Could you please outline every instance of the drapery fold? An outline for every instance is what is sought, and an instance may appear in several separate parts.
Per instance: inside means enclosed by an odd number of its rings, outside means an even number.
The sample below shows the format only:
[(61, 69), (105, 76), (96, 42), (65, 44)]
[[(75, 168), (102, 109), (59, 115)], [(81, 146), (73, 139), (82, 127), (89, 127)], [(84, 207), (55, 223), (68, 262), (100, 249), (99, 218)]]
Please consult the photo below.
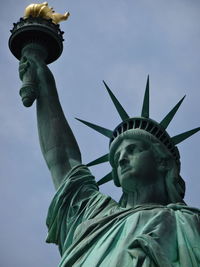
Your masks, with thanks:
[(86, 166), (82, 165), (74, 167), (67, 176), (55, 195), (50, 206), (47, 218), (47, 225), (49, 230), (46, 242), (58, 244), (62, 258), (59, 267), (81, 266), (94, 267), (98, 266), (107, 267), (119, 267), (123, 266), (144, 267), (196, 267), (200, 266), (200, 210), (181, 204), (171, 204), (166, 206), (149, 204), (134, 207), (129, 209), (121, 208), (115, 201), (99, 192), (98, 187), (92, 175)]

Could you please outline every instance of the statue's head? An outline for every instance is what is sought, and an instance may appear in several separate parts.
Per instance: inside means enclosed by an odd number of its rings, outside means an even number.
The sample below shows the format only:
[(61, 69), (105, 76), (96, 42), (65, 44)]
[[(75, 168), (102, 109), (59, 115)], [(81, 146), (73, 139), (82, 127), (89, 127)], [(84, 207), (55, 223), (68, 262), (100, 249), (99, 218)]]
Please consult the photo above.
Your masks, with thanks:
[(130, 118), (124, 109), (106, 84), (104, 83), (107, 90), (122, 120), (122, 122), (112, 131), (91, 123), (81, 120), (80, 121), (104, 135), (110, 138), (110, 152), (107, 154), (89, 163), (88, 166), (90, 166), (108, 161), (109, 161), (112, 167), (112, 172), (101, 179), (98, 183), (100, 185), (113, 179), (116, 186), (120, 186), (125, 190), (134, 190), (136, 187), (149, 185), (162, 180), (165, 185), (166, 192), (169, 202), (181, 202), (184, 196), (185, 190), (185, 184), (180, 175), (180, 157), (178, 149), (176, 145), (183, 141), (195, 133), (200, 130), (200, 127), (194, 129), (172, 137), (168, 134), (166, 130), (177, 111), (183, 101), (184, 97), (180, 100), (168, 114), (164, 118), (160, 123), (153, 120), (149, 117), (149, 77), (147, 81), (141, 116)]
[(159, 186), (164, 186), (167, 195), (166, 197), (169, 202), (181, 202), (184, 196), (185, 190), (185, 184), (179, 173), (180, 167), (179, 165), (170, 152), (155, 136), (141, 129), (136, 129), (132, 130), (128, 130), (118, 136), (112, 143), (110, 147), (109, 160), (113, 169), (112, 174), (113, 179), (116, 186), (122, 187), (123, 191), (133, 191), (143, 189), (144, 194), (150, 185), (157, 185), (159, 191)]

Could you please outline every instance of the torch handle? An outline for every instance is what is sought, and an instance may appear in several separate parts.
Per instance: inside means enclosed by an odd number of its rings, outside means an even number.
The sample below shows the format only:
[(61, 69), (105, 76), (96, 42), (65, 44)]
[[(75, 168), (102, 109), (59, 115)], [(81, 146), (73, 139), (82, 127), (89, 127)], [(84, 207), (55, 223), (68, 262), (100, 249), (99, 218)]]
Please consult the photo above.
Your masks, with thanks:
[[(24, 74), (22, 80), (22, 86), (19, 93), (22, 99), (23, 105), (26, 107), (30, 107), (38, 96), (39, 96), (38, 83), (36, 71), (37, 70), (30, 66)], [(34, 58), (34, 60), (45, 61), (46, 55), (47, 57), (46, 51), (43, 46), (36, 44), (31, 43), (33, 44), (30, 44), (26, 45), (22, 51), (22, 57), (26, 57), (29, 61), (30, 60)]]
[(22, 99), (23, 105), (26, 107), (30, 107), (33, 103), (37, 97), (37, 86), (36, 81), (33, 76), (30, 72), (32, 71), (28, 70), (26, 70), (28, 71), (24, 74), (22, 82), (22, 86), (19, 93)]

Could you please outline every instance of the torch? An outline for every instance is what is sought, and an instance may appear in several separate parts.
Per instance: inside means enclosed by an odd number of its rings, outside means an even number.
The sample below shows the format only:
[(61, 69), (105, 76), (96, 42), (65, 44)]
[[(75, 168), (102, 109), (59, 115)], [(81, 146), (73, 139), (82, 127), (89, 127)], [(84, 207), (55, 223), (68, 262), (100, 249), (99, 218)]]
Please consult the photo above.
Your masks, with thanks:
[[(47, 2), (39, 4), (32, 4), (26, 7), (24, 17), (19, 20), (18, 22), (13, 24), (13, 28), (11, 31), (11, 35), (9, 39), (9, 47), (13, 55), (20, 61), (22, 57), (30, 60), (35, 57), (39, 57), (44, 63), (49, 64), (53, 62), (59, 58), (62, 53), (63, 49), (63, 36), (64, 32), (60, 30), (59, 22), (65, 20), (69, 17), (69, 12), (65, 13), (64, 15), (54, 12), (53, 8), (49, 7)], [(37, 85), (35, 73), (29, 68), (23, 76), (22, 82), (22, 86), (20, 90), (20, 94), (24, 106), (29, 107), (33, 104), (34, 100), (38, 97), (37, 92)]]

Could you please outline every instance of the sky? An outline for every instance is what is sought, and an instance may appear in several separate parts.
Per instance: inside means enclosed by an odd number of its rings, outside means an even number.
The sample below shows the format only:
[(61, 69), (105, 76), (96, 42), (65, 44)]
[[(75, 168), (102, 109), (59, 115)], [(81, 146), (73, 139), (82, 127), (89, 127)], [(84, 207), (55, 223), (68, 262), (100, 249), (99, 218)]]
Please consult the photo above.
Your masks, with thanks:
[[(71, 15), (68, 21), (61, 23), (61, 27), (65, 34), (64, 50), (60, 58), (49, 66), (55, 77), (61, 103), (67, 119), (76, 137), (82, 153), (83, 162), (87, 163), (108, 152), (108, 139), (82, 124), (73, 118), (77, 117), (95, 123), (112, 130), (120, 123), (120, 119), (101, 81), (105, 80), (130, 116), (140, 116), (147, 75), (150, 74), (150, 117), (159, 122), (180, 99), (186, 94), (186, 98), (168, 129), (168, 133), (173, 136), (196, 127), (200, 126), (199, 107), (200, 92), (199, 84), (200, 70), (199, 66), (200, 58), (200, 23), (199, 19), (200, 7), (200, 0), (139, 0), (72, 0), (52, 0), (48, 3), (55, 8), (56, 12), (70, 11)], [(45, 221), (49, 205), (55, 192), (48, 169), (43, 159), (40, 149), (38, 140), (35, 107), (26, 108), (22, 105), (19, 93), (21, 82), (18, 76), (18, 61), (11, 53), (8, 48), (8, 41), (12, 24), (22, 16), (25, 7), (33, 1), (27, 0), (8, 0), (1, 3), (0, 78), (1, 89), (0, 94), (0, 144), (1, 150), (0, 173), (0, 212), (1, 216), (0, 239), (0, 267), (23, 267), (44, 266), (53, 267), (57, 266), (60, 258), (57, 247), (45, 243), (47, 232)], [(178, 146), (180, 151), (182, 167), (181, 174), (186, 183), (186, 195), (185, 200), (189, 206), (200, 207), (199, 183), (200, 132)], [(118, 201), (121, 191), (110, 182), (100, 188), (102, 192), (110, 195)], [(90, 169), (98, 180), (111, 170), (108, 163)]]

